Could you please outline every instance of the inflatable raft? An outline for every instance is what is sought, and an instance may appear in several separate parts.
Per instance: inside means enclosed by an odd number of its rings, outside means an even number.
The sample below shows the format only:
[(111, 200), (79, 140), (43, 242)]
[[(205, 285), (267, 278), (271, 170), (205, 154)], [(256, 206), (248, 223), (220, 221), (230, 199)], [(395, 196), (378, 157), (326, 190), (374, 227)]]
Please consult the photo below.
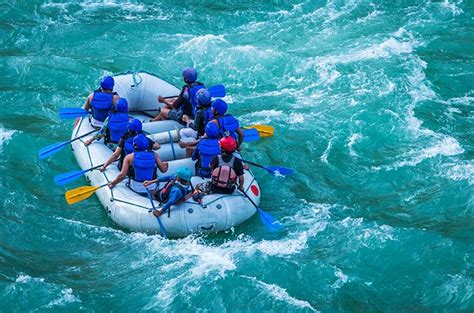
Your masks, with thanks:
[[(169, 162), (169, 170), (165, 173), (156, 172), (159, 176), (173, 174), (180, 167), (185, 166), (195, 173), (195, 162), (189, 158), (185, 158), (185, 149), (180, 148), (176, 142), (177, 138), (177, 129), (182, 127), (179, 123), (172, 121), (149, 122), (150, 116), (154, 116), (158, 113), (157, 109), (158, 105), (157, 96), (174, 96), (179, 94), (180, 90), (169, 83), (151, 74), (145, 73), (134, 73), (115, 76), (115, 82), (114, 91), (128, 101), (130, 115), (141, 120), (143, 124), (143, 130), (150, 134), (149, 137), (160, 143), (161, 147), (156, 151), (162, 160)], [(227, 230), (246, 221), (256, 212), (255, 206), (237, 190), (232, 195), (217, 194), (205, 195), (201, 205), (192, 198), (181, 204), (171, 207), (170, 214), (163, 214), (160, 218), (168, 237), (183, 237), (195, 232), (215, 232)], [(162, 233), (157, 219), (151, 212), (152, 206), (150, 200), (137, 194), (127, 187), (128, 177), (112, 189), (106, 187), (99, 189), (96, 193), (101, 203), (113, 221), (122, 227), (133, 231), (149, 233)], [(114, 153), (101, 141), (97, 141), (86, 147), (83, 143), (92, 136), (92, 134), (72, 143), (73, 152), (80, 167), (84, 170), (104, 163)], [(115, 162), (103, 172), (96, 170), (85, 174), (93, 186), (98, 186), (111, 181), (120, 173)], [(260, 189), (255, 177), (251, 171), (246, 169), (244, 174), (245, 180), (244, 188), (247, 194), (257, 205), (260, 201)], [(87, 116), (77, 120), (72, 133), (72, 139), (94, 130)], [(191, 181), (193, 187), (208, 180), (194, 175)], [(159, 208), (159, 203), (154, 201), (155, 208)]]

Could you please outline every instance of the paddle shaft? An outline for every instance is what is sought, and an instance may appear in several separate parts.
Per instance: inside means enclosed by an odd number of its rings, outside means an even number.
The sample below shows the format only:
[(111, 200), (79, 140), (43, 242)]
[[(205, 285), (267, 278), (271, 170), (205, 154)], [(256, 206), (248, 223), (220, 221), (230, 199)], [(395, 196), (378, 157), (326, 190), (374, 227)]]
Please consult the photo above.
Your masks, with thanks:
[[(156, 217), (157, 220), (159, 224), (161, 233), (162, 233), (163, 237), (168, 238), (166, 232), (166, 231), (162, 223), (162, 222), (159, 217)], [(151, 192), (148, 188), (147, 191), (153, 210), (154, 212), (156, 209), (153, 200)]]
[(244, 162), (258, 167), (266, 169), (265, 168), (265, 167), (261, 165), (255, 163), (242, 159), (240, 160)]
[(97, 130), (93, 130), (89, 132), (73, 139), (56, 146), (46, 151), (43, 151), (42, 154), (45, 154), (54, 150), (56, 150), (63, 147), (64, 146), (71, 143), (75, 141), (91, 134), (94, 132), (98, 131)]

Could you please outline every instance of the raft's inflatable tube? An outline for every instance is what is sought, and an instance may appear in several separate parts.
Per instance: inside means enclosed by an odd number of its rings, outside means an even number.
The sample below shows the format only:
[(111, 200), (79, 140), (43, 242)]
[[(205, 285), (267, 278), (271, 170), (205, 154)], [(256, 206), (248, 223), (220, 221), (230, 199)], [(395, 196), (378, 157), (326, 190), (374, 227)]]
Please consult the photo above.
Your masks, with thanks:
[[(232, 195), (212, 194), (204, 196), (202, 206), (191, 198), (182, 204), (171, 207), (170, 215), (164, 214), (160, 217), (168, 237), (183, 237), (195, 232), (216, 232), (226, 230), (242, 223), (251, 217), (256, 211), (253, 205), (237, 189)], [(114, 222), (123, 227), (133, 231), (149, 233), (161, 233), (159, 223), (150, 211), (152, 208), (150, 200), (137, 194), (126, 186), (127, 178), (112, 190), (107, 187), (99, 189), (96, 193), (101, 203)], [(147, 73), (115, 75), (115, 90), (121, 97), (128, 98), (130, 114), (134, 116), (144, 117), (140, 111), (156, 109), (158, 104), (157, 99), (158, 95), (168, 96), (177, 95), (179, 90), (167, 82), (153, 75)], [(181, 149), (177, 144), (172, 142), (178, 140), (170, 133), (177, 134), (176, 130), (182, 127), (179, 123), (172, 121), (149, 122), (145, 121), (143, 127), (151, 138), (164, 138), (168, 135), (168, 140), (161, 139), (161, 148), (156, 151), (162, 159), (169, 161), (169, 170), (163, 174), (158, 171), (158, 176), (173, 174), (180, 167), (185, 166), (195, 173), (195, 162), (185, 156), (185, 149)], [(73, 152), (81, 169), (87, 169), (105, 162), (111, 156), (113, 152), (101, 142), (95, 142), (87, 147), (82, 143), (90, 138), (93, 134), (72, 143)], [(85, 174), (93, 186), (98, 186), (111, 181), (118, 175), (119, 171), (115, 165), (110, 165), (105, 172), (93, 171)], [(260, 189), (253, 173), (249, 170), (245, 170), (245, 182), (244, 189), (257, 205), (260, 201)], [(72, 133), (72, 139), (93, 130), (88, 117), (83, 117), (77, 121)], [(191, 181), (193, 185), (207, 181), (194, 175)], [(155, 201), (154, 205), (158, 209), (159, 203)]]

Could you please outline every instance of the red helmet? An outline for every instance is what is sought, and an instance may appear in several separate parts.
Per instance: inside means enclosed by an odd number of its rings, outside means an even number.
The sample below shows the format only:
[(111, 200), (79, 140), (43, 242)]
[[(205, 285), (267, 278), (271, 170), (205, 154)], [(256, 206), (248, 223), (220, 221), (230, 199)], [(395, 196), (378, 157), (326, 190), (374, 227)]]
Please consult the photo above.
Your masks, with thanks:
[(236, 148), (236, 142), (234, 138), (230, 136), (225, 136), (227, 137), (224, 137), (219, 140), (219, 144), (222, 150), (224, 150), (230, 153), (234, 152)]

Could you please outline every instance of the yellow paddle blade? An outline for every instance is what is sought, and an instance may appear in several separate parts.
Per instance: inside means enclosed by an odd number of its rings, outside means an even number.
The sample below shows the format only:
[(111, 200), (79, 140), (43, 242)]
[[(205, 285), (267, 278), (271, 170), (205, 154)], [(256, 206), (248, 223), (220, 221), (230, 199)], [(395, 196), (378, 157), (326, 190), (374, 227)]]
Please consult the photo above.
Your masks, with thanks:
[(84, 200), (91, 196), (96, 190), (102, 187), (103, 186), (83, 186), (68, 191), (65, 193), (65, 197), (68, 204), (74, 204), (76, 203)]
[(260, 137), (268, 137), (273, 136), (274, 132), (274, 127), (267, 125), (253, 125), (249, 126), (243, 127), (247, 129), (250, 128), (258, 129), (257, 130), (259, 133)]

